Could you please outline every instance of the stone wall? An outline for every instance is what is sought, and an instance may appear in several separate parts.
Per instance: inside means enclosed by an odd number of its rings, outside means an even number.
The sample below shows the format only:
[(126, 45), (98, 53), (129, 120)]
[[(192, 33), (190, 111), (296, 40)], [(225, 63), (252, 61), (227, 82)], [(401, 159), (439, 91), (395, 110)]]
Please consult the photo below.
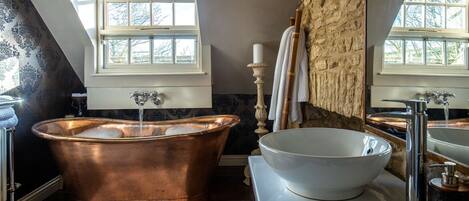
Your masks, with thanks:
[(303, 7), (303, 19), (302, 24), (305, 29), (307, 36), (307, 46), (309, 58), (310, 72), (310, 104), (315, 107), (306, 107), (306, 122), (305, 127), (309, 124), (314, 125), (321, 125), (320, 121), (325, 122), (325, 119), (338, 121), (335, 127), (358, 128), (362, 128), (364, 113), (364, 91), (365, 53), (365, 18), (366, 14), (365, 9), (366, 0), (304, 0), (302, 5)]

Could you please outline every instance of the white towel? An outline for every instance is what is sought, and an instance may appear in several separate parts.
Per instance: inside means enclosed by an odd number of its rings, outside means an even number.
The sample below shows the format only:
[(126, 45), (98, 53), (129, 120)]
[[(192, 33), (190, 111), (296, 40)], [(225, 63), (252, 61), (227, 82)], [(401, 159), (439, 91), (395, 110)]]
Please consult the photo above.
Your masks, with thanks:
[(0, 108), (0, 120), (7, 120), (13, 117), (14, 115), (15, 117), (15, 112), (13, 108), (11, 107), (3, 107), (5, 108)]
[(14, 128), (18, 123), (18, 119), (16, 115), (13, 115), (11, 118), (3, 120), (0, 121), (0, 128)]
[[(280, 120), (283, 107), (283, 101), (285, 94), (287, 71), (290, 64), (291, 57), (292, 37), (295, 28), (291, 25), (284, 33), (282, 37), (277, 59), (277, 63), (275, 69), (273, 87), (271, 102), (268, 119), (270, 120), (274, 120), (273, 129), (274, 132), (279, 130), (280, 126)], [(308, 77), (308, 62), (305, 41), (305, 35), (303, 30), (301, 30), (298, 48), (297, 61), (295, 68), (296, 72), (292, 94), (292, 100), (289, 113), (289, 123), (302, 123), (302, 113), (300, 105), (301, 102), (307, 102), (309, 98)]]

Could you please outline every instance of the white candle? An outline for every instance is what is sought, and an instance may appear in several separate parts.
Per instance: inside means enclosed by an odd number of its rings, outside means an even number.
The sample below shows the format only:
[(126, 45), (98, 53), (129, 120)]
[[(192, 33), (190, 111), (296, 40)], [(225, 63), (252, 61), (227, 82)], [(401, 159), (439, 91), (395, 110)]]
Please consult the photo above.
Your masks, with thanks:
[(257, 64), (262, 63), (263, 63), (263, 45), (259, 43), (257, 43), (253, 45), (253, 63)]

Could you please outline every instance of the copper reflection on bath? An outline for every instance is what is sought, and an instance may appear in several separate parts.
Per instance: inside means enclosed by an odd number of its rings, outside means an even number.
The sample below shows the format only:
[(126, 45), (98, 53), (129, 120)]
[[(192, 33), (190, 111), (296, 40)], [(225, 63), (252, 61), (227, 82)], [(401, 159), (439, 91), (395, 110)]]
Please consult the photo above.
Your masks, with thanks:
[[(396, 118), (384, 117), (374, 117), (371, 115), (369, 115), (366, 120), (368, 124), (369, 123), (373, 125), (380, 126), (390, 127), (396, 129), (400, 131), (406, 131), (406, 123), (405, 119)], [(465, 118), (463, 119), (452, 119), (447, 122), (447, 123), (443, 120), (439, 120), (429, 121), (428, 123), (428, 127), (431, 128), (439, 127), (458, 128), (469, 128), (469, 119)]]
[[(42, 138), (47, 139), (64, 178), (65, 187), (77, 196), (80, 200), (95, 201), (140, 200), (188, 200), (193, 201), (206, 200), (207, 187), (208, 179), (216, 167), (222, 153), (230, 128), (240, 122), (238, 116), (220, 115), (168, 121), (152, 122), (145, 122), (142, 134), (136, 134), (139, 122), (119, 120), (91, 118), (59, 119), (41, 122), (33, 126), (33, 133)], [(98, 128), (110, 128), (119, 130), (124, 135), (119, 138), (97, 138), (77, 137), (75, 136), (88, 130)], [(173, 134), (169, 135), (170, 130)]]

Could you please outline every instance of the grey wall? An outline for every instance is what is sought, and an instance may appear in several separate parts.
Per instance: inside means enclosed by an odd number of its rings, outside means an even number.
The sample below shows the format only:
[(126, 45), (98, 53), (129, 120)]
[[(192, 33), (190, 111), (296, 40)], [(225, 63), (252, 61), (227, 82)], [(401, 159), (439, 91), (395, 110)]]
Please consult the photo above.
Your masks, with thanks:
[(267, 73), (265, 91), (270, 95), (274, 67), (281, 36), (283, 32), (289, 25), (289, 17), (294, 16), (294, 12), (297, 4), (297, 0), (198, 0), (202, 41), (205, 44), (212, 44), (212, 62), (214, 89), (214, 94), (255, 94), (256, 92), (251, 70), (246, 68), (246, 65), (252, 62), (252, 44), (255, 42), (260, 42), (265, 44), (264, 55), (264, 61), (271, 66)]

